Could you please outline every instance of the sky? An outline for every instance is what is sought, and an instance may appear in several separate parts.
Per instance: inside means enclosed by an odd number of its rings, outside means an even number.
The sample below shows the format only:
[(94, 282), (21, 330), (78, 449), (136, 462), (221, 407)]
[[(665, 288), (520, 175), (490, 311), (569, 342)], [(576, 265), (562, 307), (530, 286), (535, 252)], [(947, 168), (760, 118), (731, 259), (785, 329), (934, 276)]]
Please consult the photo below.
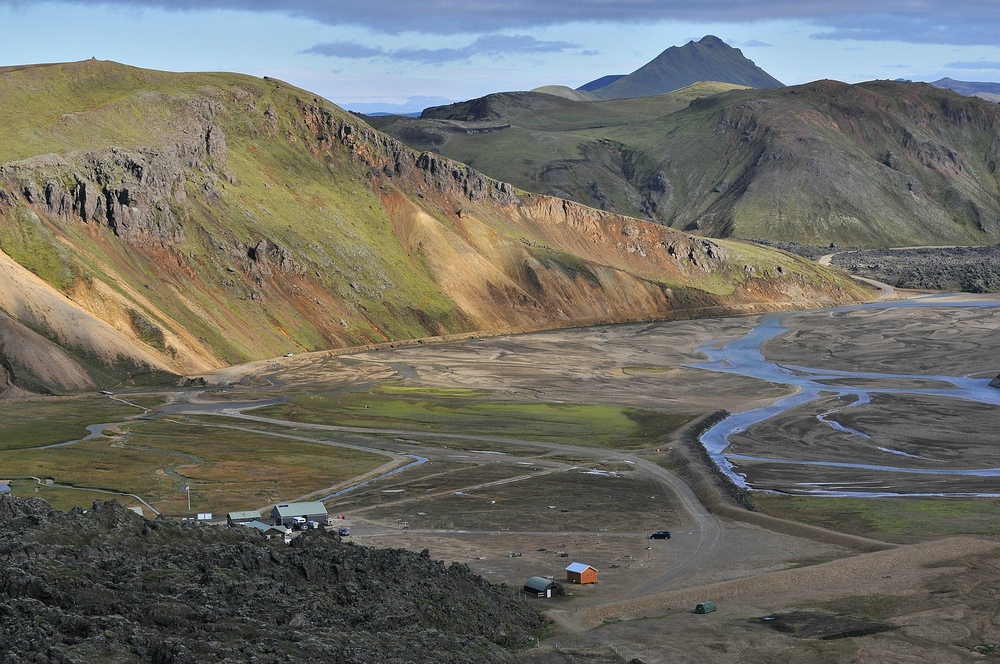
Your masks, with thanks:
[(0, 43), (0, 66), (97, 59), (168, 71), (228, 71), (277, 78), (319, 94), (342, 107), (361, 112), (413, 112), (434, 105), (480, 97), (493, 91), (529, 90), (544, 85), (578, 86), (607, 74), (629, 74), (667, 49), (712, 34), (731, 45), (788, 86), (826, 78), (852, 83), (876, 79), (1000, 81), (1000, 2), (993, 0), (264, 0), (0, 0), (4, 36)]

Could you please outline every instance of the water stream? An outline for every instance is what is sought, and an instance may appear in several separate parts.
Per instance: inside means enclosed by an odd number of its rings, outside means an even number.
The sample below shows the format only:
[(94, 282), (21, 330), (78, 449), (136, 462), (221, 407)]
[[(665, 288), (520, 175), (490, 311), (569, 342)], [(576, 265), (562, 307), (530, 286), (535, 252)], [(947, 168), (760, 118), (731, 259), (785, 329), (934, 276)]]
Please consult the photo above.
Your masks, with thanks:
[[(780, 364), (767, 360), (760, 349), (761, 344), (789, 330), (782, 324), (785, 318), (802, 311), (765, 315), (758, 326), (745, 336), (734, 340), (715, 340), (697, 349), (709, 359), (690, 366), (711, 371), (743, 375), (793, 387), (797, 392), (764, 407), (732, 414), (702, 434), (701, 441), (716, 464), (739, 486), (752, 489), (743, 475), (735, 471), (733, 461), (749, 461), (844, 468), (883, 472), (990, 477), (1000, 477), (1000, 468), (944, 469), (909, 468), (890, 465), (763, 458), (727, 453), (731, 436), (795, 407), (833, 395), (847, 402), (846, 406), (826, 411), (817, 416), (818, 422), (840, 432), (870, 440), (869, 434), (843, 426), (830, 417), (843, 410), (870, 403), (872, 394), (930, 395), (1000, 406), (1000, 389), (989, 386), (990, 380), (961, 376), (898, 374), (841, 371)], [(1000, 301), (942, 302), (933, 298), (880, 303), (835, 309), (829, 311), (901, 307), (998, 307)], [(812, 495), (866, 497), (912, 495), (942, 495), (925, 493), (914, 494), (813, 489)], [(865, 382), (893, 379), (922, 383), (931, 387), (897, 388), (866, 387)], [(876, 447), (881, 451), (902, 457), (921, 458), (915, 455), (885, 447)], [(976, 493), (967, 495), (998, 497), (1000, 493)], [(858, 380), (859, 385), (848, 385), (844, 379)]]

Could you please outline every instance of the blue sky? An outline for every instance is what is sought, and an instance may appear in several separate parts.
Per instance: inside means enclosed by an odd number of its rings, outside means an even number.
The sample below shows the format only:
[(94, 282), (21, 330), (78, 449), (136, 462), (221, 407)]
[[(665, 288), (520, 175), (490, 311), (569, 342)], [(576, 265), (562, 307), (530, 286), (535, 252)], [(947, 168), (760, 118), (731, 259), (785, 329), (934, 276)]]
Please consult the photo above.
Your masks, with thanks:
[(826, 78), (854, 82), (886, 77), (931, 81), (947, 76), (961, 80), (1000, 81), (1000, 3), (995, 0), (724, 0), (490, 0), (90, 0), (54, 1), (0, 0), (4, 38), (0, 44), (0, 65), (81, 60), (90, 57), (168, 71), (232, 71), (278, 78), (315, 92), (348, 109), (410, 111), (503, 90), (525, 90), (552, 83), (576, 87), (602, 75), (630, 73), (667, 48), (712, 34), (720, 37), (786, 85)]

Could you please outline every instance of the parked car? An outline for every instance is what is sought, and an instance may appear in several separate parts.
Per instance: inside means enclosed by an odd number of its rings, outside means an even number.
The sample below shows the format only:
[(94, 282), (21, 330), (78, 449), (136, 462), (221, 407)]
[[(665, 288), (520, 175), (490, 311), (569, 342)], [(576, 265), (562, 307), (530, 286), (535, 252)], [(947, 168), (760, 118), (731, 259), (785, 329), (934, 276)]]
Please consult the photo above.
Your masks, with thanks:
[(340, 527), (337, 532), (341, 537), (350, 536), (350, 532), (349, 528), (345, 527)]
[(649, 537), (649, 539), (670, 539), (671, 535), (670, 531), (664, 530), (660, 530), (652, 533)]
[(311, 521), (307, 521), (305, 525), (306, 529), (317, 529), (320, 527), (320, 523), (318, 521), (310, 520)]

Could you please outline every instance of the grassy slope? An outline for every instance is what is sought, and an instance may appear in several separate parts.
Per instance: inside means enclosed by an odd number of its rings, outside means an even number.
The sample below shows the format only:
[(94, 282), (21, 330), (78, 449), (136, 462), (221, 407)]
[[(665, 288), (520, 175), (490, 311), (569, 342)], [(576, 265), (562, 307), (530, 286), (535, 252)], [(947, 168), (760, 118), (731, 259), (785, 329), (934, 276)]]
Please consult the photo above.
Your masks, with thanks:
[[(208, 204), (199, 198), (200, 181), (189, 182), (185, 238), (169, 251), (189, 257), (181, 273), (164, 275), (142, 254), (120, 250), (106, 237), (79, 223), (60, 223), (46, 232), (35, 229), (31, 241), (5, 242), (42, 277), (67, 290), (67, 262), (58, 235), (84, 250), (76, 259), (76, 271), (137, 292), (151, 292), (157, 307), (184, 328), (192, 330), (227, 361), (329, 347), (331, 333), (338, 332), (345, 344), (424, 335), (428, 332), (401, 313), (410, 302), (419, 301), (447, 326), (462, 319), (426, 276), (414, 271), (392, 232), (387, 216), (365, 180), (364, 170), (349, 163), (324, 163), (303, 150), (304, 129), (296, 116), (295, 98), (308, 93), (257, 79), (227, 74), (165, 74), (105, 63), (88, 62), (20, 70), (7, 80), (2, 98), (15, 128), (0, 145), (0, 161), (11, 161), (33, 154), (95, 149), (110, 145), (127, 147), (167, 145), (176, 138), (175, 128), (190, 121), (193, 101), (206, 97), (249, 96), (246, 109), (230, 103), (215, 117), (227, 138), (228, 157), (225, 166), (236, 184), (222, 183), (222, 199)], [(251, 306), (255, 289), (252, 279), (241, 278), (232, 246), (252, 247), (262, 238), (291, 249), (297, 261), (314, 266), (319, 283), (334, 294), (321, 303), (352, 323), (345, 329), (331, 324), (323, 329), (287, 308), (285, 298), (263, 298), (263, 306)], [(276, 110), (280, 131), (271, 133), (258, 125), (267, 105)], [(39, 270), (34, 256), (59, 256), (45, 261), (53, 269)], [(392, 328), (378, 332), (364, 318), (390, 323)], [(351, 289), (351, 284), (362, 284), (376, 291)]]
[[(675, 204), (667, 216), (702, 223), (708, 232), (740, 236), (791, 239), (805, 243), (896, 245), (992, 242), (1000, 236), (990, 208), (996, 209), (997, 181), (988, 164), (995, 161), (992, 128), (998, 116), (994, 107), (972, 100), (962, 100), (924, 85), (917, 87), (887, 82), (850, 86), (830, 81), (780, 90), (733, 92), (648, 124), (637, 131), (610, 130), (608, 137), (647, 151), (675, 188)], [(954, 154), (964, 155), (957, 169), (951, 160)], [(891, 153), (899, 158), (892, 168), (886, 164)], [(956, 119), (968, 111), (970, 120)], [(705, 132), (712, 125), (720, 131)]]
[[(613, 127), (626, 137), (649, 123), (687, 107), (692, 100), (742, 87), (726, 83), (702, 82), (663, 95), (592, 102), (580, 102), (534, 93), (503, 93), (478, 100), (429, 109), (421, 119), (397, 117), (370, 118), (372, 124), (416, 148), (439, 152), (499, 179), (529, 190), (566, 197), (600, 207), (602, 203), (589, 194), (589, 183), (598, 182), (605, 194), (616, 203), (614, 209), (623, 213), (643, 217), (635, 180), (623, 174), (644, 160), (628, 142), (608, 136)], [(465, 133), (464, 127), (478, 128), (477, 119), (487, 125), (509, 121), (510, 128), (487, 133)], [(456, 130), (454, 121), (460, 121), (462, 130)]]

